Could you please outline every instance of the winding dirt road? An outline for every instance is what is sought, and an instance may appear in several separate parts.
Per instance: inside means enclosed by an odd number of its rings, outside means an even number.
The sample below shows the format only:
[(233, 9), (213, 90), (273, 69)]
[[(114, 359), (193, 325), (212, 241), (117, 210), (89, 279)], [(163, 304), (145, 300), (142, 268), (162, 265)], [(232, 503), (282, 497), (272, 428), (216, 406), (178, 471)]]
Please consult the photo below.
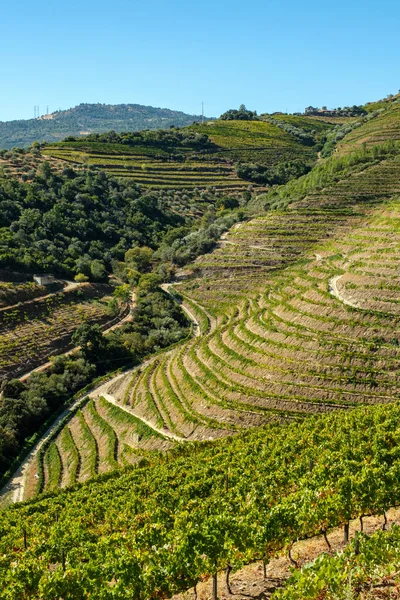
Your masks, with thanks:
[(85, 398), (80, 398), (61, 413), (43, 435), (39, 442), (35, 445), (7, 484), (0, 490), (0, 497), (3, 497), (11, 493), (12, 502), (16, 503), (22, 501), (24, 497), (26, 474), (29, 467), (32, 461), (36, 456), (43, 444), (52, 436), (54, 431), (62, 419), (77, 409), (80, 404), (83, 404)]
[[(201, 332), (200, 325), (194, 314), (182, 303), (180, 306), (182, 309), (187, 315), (192, 323), (193, 327), (193, 332), (196, 337), (200, 336)], [(165, 283), (167, 284), (162, 284), (160, 287), (167, 293), (176, 301), (176, 300), (169, 290), (171, 287), (175, 285), (176, 284), (170, 283)]]
[(338, 288), (337, 284), (339, 280), (343, 277), (343, 275), (339, 275), (330, 279), (328, 284), (329, 292), (344, 304), (350, 306), (354, 308), (361, 308), (359, 304), (345, 298)]
[(94, 398), (102, 397), (110, 403), (116, 406), (120, 409), (130, 414), (142, 422), (150, 428), (160, 434), (166, 438), (170, 439), (177, 442), (187, 442), (188, 440), (184, 438), (178, 436), (165, 429), (159, 428), (157, 427), (151, 422), (141, 416), (138, 416), (133, 409), (128, 406), (120, 404), (115, 397), (105, 392), (101, 392), (101, 388), (97, 388), (99, 389), (89, 394), (89, 397)]
[[(103, 335), (111, 332), (118, 328), (125, 323), (132, 321), (132, 312), (131, 312), (136, 305), (136, 293), (132, 291), (131, 300), (129, 307), (128, 314), (119, 321), (113, 325), (103, 330)], [(47, 361), (47, 362), (35, 368), (24, 374), (18, 378), (20, 381), (24, 381), (29, 378), (32, 373), (41, 372), (45, 371), (47, 369), (52, 365), (52, 361)], [(80, 346), (77, 346), (59, 356), (68, 356), (80, 350)]]
[[(0, 498), (10, 494), (13, 503), (22, 501), (24, 497), (25, 487), (25, 482), (27, 471), (32, 461), (36, 456), (44, 442), (51, 436), (61, 420), (76, 409), (83, 400), (80, 398), (63, 412), (52, 424), (37, 444), (33, 448), (13, 475), (10, 480), (0, 491)], [(130, 309), (127, 315), (117, 323), (102, 332), (105, 334), (111, 332), (132, 319), (131, 311), (136, 304), (136, 293), (132, 292), (130, 305)], [(34, 372), (40, 372), (44, 371), (52, 365), (51, 360), (38, 367), (30, 371), (19, 378), (20, 381), (24, 381)], [(78, 351), (80, 348), (76, 347), (62, 355), (66, 356)]]
[[(70, 281), (65, 281), (65, 286), (55, 292), (52, 292), (45, 295), (35, 297), (28, 300), (23, 301), (23, 306), (34, 304), (40, 301), (46, 300), (55, 296), (68, 292), (81, 286), (86, 286), (90, 284), (84, 283), (80, 284), (76, 282)], [(7, 305), (0, 308), (0, 313), (15, 309), (21, 307), (21, 302), (11, 305)]]
[[(102, 397), (112, 404), (132, 415), (153, 430), (168, 439), (178, 442), (186, 442), (187, 440), (176, 435), (164, 429), (156, 427), (153, 423), (135, 413), (133, 409), (119, 403), (114, 396), (108, 393), (109, 386), (115, 384), (120, 378), (125, 377), (133, 373), (136, 369), (145, 367), (152, 359), (149, 360), (119, 375), (95, 388), (83, 398), (80, 398), (65, 410), (52, 424), (37, 444), (30, 452), (9, 481), (0, 492), (0, 497), (10, 496), (13, 503), (22, 501), (24, 497), (26, 476), (31, 463), (37, 455), (43, 444), (52, 436), (60, 421), (69, 415), (74, 413), (79, 406), (84, 403), (85, 397), (95, 398)], [(107, 333), (114, 330), (132, 319), (131, 310), (136, 304), (136, 295), (134, 291), (132, 294), (129, 314), (123, 319), (103, 332)], [(200, 326), (195, 316), (185, 306), (181, 305), (193, 324), (194, 335), (200, 335)], [(50, 361), (22, 376), (19, 380), (24, 380), (33, 372), (43, 371), (51, 365)], [(172, 284), (163, 284), (161, 288), (173, 297), (169, 290)], [(67, 355), (77, 351), (80, 348), (75, 348), (66, 353)]]

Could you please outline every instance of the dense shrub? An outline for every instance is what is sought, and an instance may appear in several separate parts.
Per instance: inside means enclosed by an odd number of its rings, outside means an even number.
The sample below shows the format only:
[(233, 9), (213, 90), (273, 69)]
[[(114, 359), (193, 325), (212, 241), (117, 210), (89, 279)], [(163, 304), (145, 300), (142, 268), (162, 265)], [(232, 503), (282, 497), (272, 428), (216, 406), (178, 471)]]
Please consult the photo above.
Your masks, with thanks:
[(236, 167), (236, 172), (238, 176), (258, 184), (265, 185), (284, 184), (294, 178), (300, 177), (311, 170), (311, 166), (300, 161), (288, 161), (277, 164), (279, 165), (269, 167), (264, 165), (252, 163), (239, 163)]
[(79, 174), (68, 168), (62, 176), (53, 171), (45, 161), (31, 183), (22, 183), (10, 177), (0, 176), (0, 268), (28, 272), (49, 271), (58, 275), (71, 277), (79, 273), (96, 281), (104, 280), (111, 267), (113, 260), (121, 260), (131, 247), (145, 245), (153, 248), (157, 247), (165, 231), (184, 224), (186, 219), (168, 208), (160, 192), (144, 192), (136, 184), (112, 180), (104, 172), (91, 170)]
[(121, 144), (132, 146), (151, 146), (163, 148), (190, 148), (197, 149), (209, 148), (213, 146), (210, 140), (206, 134), (197, 132), (190, 129), (171, 128), (168, 130), (161, 129), (153, 131), (148, 130), (135, 132), (125, 132), (117, 133), (113, 131), (105, 133), (91, 134), (79, 140), (81, 141)]
[(184, 266), (200, 255), (211, 251), (215, 246), (216, 242), (220, 237), (222, 233), (226, 231), (236, 222), (242, 218), (241, 212), (232, 213), (218, 218), (208, 225), (174, 240), (172, 244), (162, 244), (157, 254), (163, 261), (170, 261), (179, 266)]
[(259, 120), (258, 116), (256, 111), (250, 111), (242, 104), (238, 110), (235, 109), (231, 109), (222, 114), (220, 117), (221, 120)]

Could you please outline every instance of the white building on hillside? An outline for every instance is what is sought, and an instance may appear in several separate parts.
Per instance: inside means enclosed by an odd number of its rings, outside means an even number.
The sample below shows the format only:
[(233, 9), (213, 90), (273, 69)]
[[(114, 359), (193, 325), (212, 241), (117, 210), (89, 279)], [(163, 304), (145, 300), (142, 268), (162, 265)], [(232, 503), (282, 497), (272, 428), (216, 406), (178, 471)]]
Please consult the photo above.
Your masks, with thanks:
[(39, 285), (49, 285), (55, 282), (55, 279), (53, 275), (49, 274), (34, 274), (33, 277), (34, 282)]

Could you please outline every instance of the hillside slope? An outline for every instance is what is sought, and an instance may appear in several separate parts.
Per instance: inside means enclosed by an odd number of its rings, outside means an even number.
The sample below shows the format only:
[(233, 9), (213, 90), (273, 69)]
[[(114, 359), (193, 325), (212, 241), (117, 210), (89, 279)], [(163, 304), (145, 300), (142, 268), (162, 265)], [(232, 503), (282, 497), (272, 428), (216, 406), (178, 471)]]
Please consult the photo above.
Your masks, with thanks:
[[(199, 256), (174, 285), (163, 287), (177, 298), (195, 326), (196, 335), (147, 359), (144, 363), (96, 388), (67, 422), (62, 421), (29, 466), (25, 499), (43, 490), (49, 494), (0, 513), (0, 576), (11, 598), (150, 598), (162, 598), (187, 589), (224, 568), (227, 573), (254, 559), (266, 561), (280, 550), (290, 550), (294, 542), (326, 531), (373, 512), (382, 514), (399, 501), (399, 328), (400, 322), (398, 268), (400, 250), (400, 144), (395, 141), (398, 107), (395, 103), (361, 125), (372, 144), (351, 141), (352, 131), (344, 139), (354, 151), (338, 153), (314, 167), (307, 175), (252, 199), (248, 211), (260, 214), (224, 233), (215, 251)], [(252, 123), (218, 122), (166, 134), (138, 136), (142, 146), (128, 138), (112, 142), (104, 138), (65, 143), (61, 148), (94, 157), (104, 149), (110, 159), (121, 156), (121, 146), (134, 156), (139, 146), (151, 160), (185, 164), (190, 153), (215, 159), (226, 154), (234, 165), (249, 155), (267, 168), (285, 156), (290, 163), (296, 152), (315, 161), (316, 144), (299, 143), (297, 131), (269, 121)], [(314, 570), (318, 583), (311, 591), (306, 573), (288, 584), (288, 591), (275, 592), (275, 598), (325, 597), (324, 569), (338, 568), (343, 590), (349, 581), (341, 575), (340, 559), (321, 559)], [(369, 581), (368, 570), (380, 564), (386, 538), (377, 536), (377, 542), (361, 538), (361, 550), (371, 551), (362, 575), (365, 586)], [(182, 158), (168, 157), (167, 136), (181, 149)], [(363, 564), (352, 546), (344, 559), (346, 564)], [(116, 469), (129, 463), (137, 466), (121, 472)], [(300, 129), (299, 119), (290, 124)]]
[(306, 118), (297, 118), (295, 126), (290, 121), (265, 119), (258, 121), (233, 121), (217, 120), (170, 131), (132, 135), (128, 133), (117, 136), (110, 134), (99, 136), (89, 136), (81, 140), (66, 140), (60, 143), (47, 144), (42, 150), (43, 155), (54, 160), (61, 160), (72, 165), (90, 165), (106, 171), (110, 176), (128, 178), (136, 183), (155, 188), (186, 189), (211, 186), (222, 189), (243, 189), (250, 184), (269, 185), (275, 182), (282, 183), (309, 170), (316, 161), (325, 134), (334, 126), (330, 123), (320, 122)]
[[(343, 138), (336, 147), (339, 154), (348, 154), (364, 146), (368, 148), (390, 141), (396, 141), (400, 140), (400, 96), (396, 96), (392, 100), (376, 104), (376, 110), (372, 112), (373, 118), (365, 122), (360, 126), (356, 128)], [(371, 108), (375, 108), (372, 103)]]
[(99, 133), (111, 130), (119, 131), (149, 129), (167, 128), (171, 125), (178, 126), (188, 125), (202, 117), (198, 115), (190, 115), (179, 111), (136, 104), (121, 104), (117, 105), (95, 104), (81, 104), (73, 108), (56, 112), (35, 119), (17, 120), (6, 122), (0, 122), (0, 148), (27, 147), (34, 142), (53, 141), (61, 140), (67, 136), (82, 136), (91, 133)]
[[(275, 420), (282, 421), (303, 419), (306, 415), (396, 400), (400, 389), (395, 367), (399, 357), (399, 344), (394, 332), (399, 323), (397, 267), (400, 244), (400, 154), (393, 148), (377, 160), (373, 151), (361, 154), (355, 164), (343, 169), (346, 160), (333, 158), (326, 165), (325, 181), (321, 174), (313, 184), (313, 172), (306, 176), (310, 181), (308, 193), (284, 210), (277, 210), (238, 225), (225, 236), (216, 250), (195, 260), (196, 277), (174, 286), (183, 298), (183, 303), (199, 323), (201, 335), (148, 361), (141, 370), (129, 373), (105, 391), (139, 418), (186, 440), (215, 438)], [(329, 165), (342, 165), (331, 184)], [(81, 451), (79, 438), (76, 444), (78, 455)]]

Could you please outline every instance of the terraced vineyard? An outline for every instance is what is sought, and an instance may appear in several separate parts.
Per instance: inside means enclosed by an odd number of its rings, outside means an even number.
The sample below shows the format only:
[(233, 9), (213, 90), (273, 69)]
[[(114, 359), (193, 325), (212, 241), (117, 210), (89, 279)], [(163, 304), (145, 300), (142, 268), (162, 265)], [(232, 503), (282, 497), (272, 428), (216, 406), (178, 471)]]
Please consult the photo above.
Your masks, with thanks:
[[(229, 572), (257, 559), (265, 562), (279, 552), (290, 552), (295, 541), (322, 533), (329, 548), (328, 530), (342, 526), (348, 543), (350, 519), (359, 519), (361, 530), (365, 514), (383, 515), (399, 501), (399, 438), (400, 283), (398, 269), (400, 254), (400, 145), (396, 145), (398, 104), (394, 102), (348, 135), (348, 149), (362, 145), (353, 155), (329, 157), (307, 175), (251, 201), (249, 210), (264, 212), (223, 235), (214, 251), (201, 257), (179, 274), (178, 282), (161, 286), (181, 305), (192, 322), (192, 336), (152, 355), (139, 366), (104, 380), (86, 397), (75, 395), (11, 480), (12, 499), (32, 501), (0, 512), (1, 579), (11, 599), (63, 597), (166, 598), (213, 576), (215, 598), (217, 572), (223, 570), (229, 592)], [(121, 156), (121, 145), (68, 142), (51, 151), (67, 153), (63, 159), (86, 163), (107, 158), (100, 166), (116, 173), (138, 172), (159, 187), (167, 187), (166, 200), (187, 202), (187, 210), (201, 211), (183, 185), (193, 169), (195, 186), (202, 187), (201, 167), (209, 168), (215, 183), (219, 175), (231, 190), (229, 170), (246, 155), (257, 161), (292, 160), (298, 149), (296, 140), (318, 135), (308, 122), (293, 118), (288, 127), (271, 122), (206, 124), (212, 144), (195, 136), (208, 150), (176, 157), (128, 146)], [(99, 290), (87, 283), (80, 298), (70, 291), (0, 309), (1, 375), (25, 370), (52, 353), (68, 347), (72, 331), (80, 321), (106, 321), (105, 303), (92, 301)], [(358, 534), (342, 556), (319, 558), (312, 569), (295, 573), (286, 588), (274, 591), (273, 598), (325, 598), (347, 593), (353, 572), (357, 574), (356, 594), (395, 575), (400, 535), (395, 528), (388, 551), (386, 533), (372, 538)], [(315, 160), (314, 151), (304, 143), (301, 152), (304, 160)], [(196, 192), (193, 182), (192, 194), (206, 203), (214, 192)], [(265, 132), (274, 139), (275, 155), (271, 155)]]
[(157, 450), (167, 451), (171, 446), (171, 442), (161, 434), (156, 432), (134, 416), (125, 410), (113, 405), (102, 397), (98, 397), (89, 401), (82, 409), (78, 410), (65, 428), (49, 442), (30, 464), (26, 476), (27, 485), (25, 489), (25, 497), (28, 498), (38, 492), (43, 487), (49, 490), (56, 490), (88, 479), (98, 474), (104, 473), (135, 463), (148, 454)]
[(47, 295), (48, 291), (45, 286), (40, 286), (32, 282), (20, 283), (16, 282), (2, 281), (0, 279), (0, 309), (25, 301)]
[[(0, 151), (0, 172), (2, 171), (5, 175), (9, 175), (23, 181), (31, 181), (40, 167), (47, 158), (42, 156), (39, 152), (34, 153), (27, 150), (18, 149), (13, 151)], [(65, 163), (62, 161), (52, 157), (51, 162), (53, 171), (60, 173), (65, 167)]]
[[(297, 160), (313, 163), (317, 155), (314, 147), (301, 144), (296, 138), (275, 125), (262, 121), (211, 121), (201, 125), (194, 125), (181, 130), (190, 133), (206, 133), (213, 144), (211, 148), (196, 152), (193, 148), (160, 148), (80, 141), (45, 145), (42, 151), (43, 155), (75, 165), (91, 165), (102, 169), (114, 177), (127, 177), (142, 185), (157, 188), (191, 189), (211, 186), (223, 190), (244, 190), (250, 183), (240, 178), (235, 174), (234, 161), (255, 162), (267, 165), (275, 165), (282, 161)], [(330, 128), (330, 124), (314, 122), (311, 127), (307, 119), (303, 118), (307, 128), (315, 131), (317, 138)]]
[[(267, 121), (219, 121), (208, 121), (203, 125), (190, 126), (186, 129), (200, 133), (206, 133), (212, 143), (217, 146), (217, 151), (210, 150), (210, 154), (215, 154), (219, 156), (226, 156), (237, 161), (260, 163), (266, 165), (274, 165), (281, 161), (301, 159), (312, 162), (316, 159), (316, 152), (313, 146), (303, 145), (295, 137), (274, 124)], [(332, 127), (328, 124), (321, 122), (311, 122), (308, 117), (302, 117), (296, 118), (283, 114), (280, 120), (290, 123), (295, 118), (297, 126), (309, 131), (314, 131), (316, 140)]]
[(0, 378), (8, 376), (14, 377), (40, 365), (47, 360), (49, 356), (63, 352), (70, 348), (71, 336), (78, 325), (85, 322), (105, 324), (112, 319), (107, 310), (107, 302), (110, 298), (111, 287), (106, 285), (85, 284), (78, 290), (73, 290), (63, 293), (58, 293), (33, 302), (26, 302), (0, 311)]
[(396, 156), (362, 170), (357, 169), (345, 179), (292, 205), (285, 211), (276, 211), (239, 225), (227, 235), (213, 253), (200, 257), (195, 263), (202, 276), (177, 285), (185, 305), (199, 324), (201, 335), (149, 361), (143, 368), (121, 378), (110, 392), (119, 403), (130, 408), (137, 417), (185, 440), (216, 438), (272, 421), (289, 421), (301, 419), (306, 415), (370, 404), (390, 402), (398, 397), (400, 386), (397, 375), (400, 346), (396, 331), (400, 321), (398, 267), (400, 248), (400, 185), (400, 157)]
[[(69, 598), (116, 598), (120, 600), (170, 598), (176, 593), (186, 591), (223, 570), (229, 590), (229, 573), (253, 561), (263, 561), (265, 568), (270, 559), (281, 553), (282, 563), (295, 542), (323, 533), (328, 544), (332, 531), (339, 526), (349, 532), (349, 521), (357, 518), (359, 529), (364, 516), (374, 513), (383, 521), (383, 514), (398, 501), (400, 463), (398, 450), (400, 406), (395, 403), (390, 406), (363, 407), (344, 415), (332, 414), (291, 425), (274, 424), (214, 443), (187, 444), (168, 453), (149, 456), (123, 471), (105, 474), (86, 483), (45, 495), (33, 501), (0, 511), (0, 576), (3, 589), (11, 600)], [(368, 565), (376, 583), (380, 578), (374, 567), (386, 566), (385, 575), (392, 575), (392, 565), (398, 571), (399, 535), (396, 530), (385, 539), (391, 542), (387, 548), (384, 535), (376, 539), (359, 536), (358, 557), (351, 556), (350, 547), (344, 559), (333, 561), (325, 554), (317, 564), (310, 585), (295, 573), (286, 593), (277, 591), (271, 598), (322, 599), (325, 586), (346, 585), (346, 573), (352, 565), (362, 567), (354, 572), (356, 582), (368, 582)], [(85, 463), (83, 453), (78, 457), (71, 427), (60, 435), (60, 444), (73, 467), (72, 474), (79, 474)], [(46, 464), (54, 464), (53, 488), (65, 476), (54, 445)], [(93, 406), (88, 406), (84, 421), (93, 427)], [(89, 471), (95, 467), (92, 458), (84, 467)], [(90, 447), (94, 445), (87, 430), (84, 434)], [(112, 455), (113, 444), (108, 444), (108, 455)], [(279, 587), (285, 583), (280, 577)]]
[(245, 189), (248, 182), (241, 180), (236, 176), (231, 162), (226, 160), (213, 161), (207, 160), (202, 161), (188, 160), (184, 162), (165, 159), (165, 160), (154, 158), (144, 153), (126, 154), (126, 147), (121, 147), (118, 156), (108, 154), (107, 150), (103, 153), (79, 151), (79, 143), (65, 143), (58, 146), (48, 146), (42, 151), (45, 156), (71, 163), (74, 167), (81, 164), (93, 166), (106, 171), (110, 176), (128, 178), (141, 185), (157, 188), (191, 188), (212, 186), (218, 189)]
[(389, 141), (396, 141), (400, 140), (400, 99), (399, 97), (388, 103), (384, 103), (380, 109), (382, 112), (372, 119), (368, 121), (348, 134), (337, 146), (337, 151), (341, 154), (347, 154), (359, 148), (364, 144), (367, 148)]
[[(82, 391), (60, 408), (59, 415), (15, 475), (10, 485), (13, 500), (32, 500), (0, 512), (1, 580), (10, 598), (167, 598), (213, 576), (215, 598), (217, 573), (223, 571), (229, 592), (229, 572), (255, 560), (266, 561), (284, 550), (293, 564), (293, 543), (322, 533), (330, 551), (330, 529), (342, 526), (348, 543), (350, 521), (372, 514), (383, 515), (398, 502), (400, 485), (399, 439), (400, 277), (400, 144), (396, 144), (400, 103), (395, 98), (338, 144), (338, 153), (323, 161), (307, 175), (251, 200), (247, 214), (263, 213), (238, 224), (221, 237), (216, 248), (178, 273), (178, 282), (161, 285), (181, 305), (192, 322), (192, 337), (149, 356), (139, 367), (103, 378), (85, 399)], [(167, 190), (160, 195), (173, 208), (199, 214), (215, 193), (204, 186), (238, 191), (248, 184), (235, 176), (235, 163), (250, 160), (265, 165), (300, 159), (308, 164), (316, 162), (316, 144), (307, 146), (308, 134), (321, 141), (330, 125), (322, 120), (276, 115), (257, 122), (220, 121), (186, 128), (197, 134), (205, 129), (210, 139), (192, 134), (199, 151), (188, 148), (181, 133), (170, 134), (182, 151), (180, 156), (162, 148), (118, 144), (81, 141), (46, 146), (45, 151), (56, 161), (101, 167), (113, 174)], [(36, 299), (0, 308), (0, 376), (25, 371), (51, 354), (68, 348), (73, 330), (81, 321), (107, 321), (106, 302), (93, 299), (110, 291), (85, 284), (80, 298), (71, 292)], [(400, 533), (395, 529), (372, 538), (358, 533), (342, 555), (320, 557), (312, 567), (295, 573), (285, 588), (273, 591), (273, 598), (324, 598), (364, 593), (371, 582), (378, 585), (397, 575)]]

